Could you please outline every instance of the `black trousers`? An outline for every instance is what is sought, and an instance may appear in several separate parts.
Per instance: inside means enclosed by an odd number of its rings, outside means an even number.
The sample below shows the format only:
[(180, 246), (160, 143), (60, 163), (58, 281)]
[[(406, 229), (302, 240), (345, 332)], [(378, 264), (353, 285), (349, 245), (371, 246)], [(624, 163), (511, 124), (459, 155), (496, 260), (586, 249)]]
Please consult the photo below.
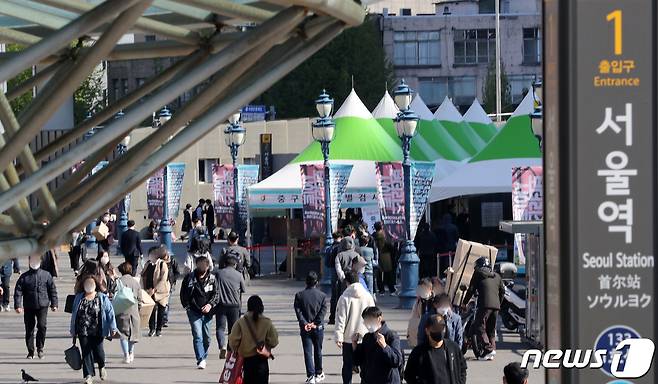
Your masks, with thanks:
[(78, 339), (80, 343), (81, 353), (83, 364), (83, 378), (90, 376), (95, 376), (95, 371), (94, 364), (98, 364), (99, 370), (105, 366), (105, 355), (103, 345), (103, 338), (99, 336), (79, 336)]
[(164, 318), (166, 307), (161, 305), (156, 301), (154, 296), (152, 296), (153, 300), (156, 302), (149, 320), (149, 331), (157, 330), (155, 331), (161, 331), (163, 327), (164, 322)]
[(47, 321), (48, 307), (43, 307), (45, 308), (33, 309), (24, 308), (25, 340), (29, 355), (34, 355), (35, 347), (34, 328), (37, 327), (36, 338), (36, 345), (37, 351), (43, 351), (45, 342), (47, 326)]
[(332, 293), (330, 301), (329, 323), (332, 324), (335, 322), (335, 314), (338, 300), (346, 288), (345, 282), (339, 281), (335, 272), (332, 278)]
[(483, 308), (478, 308), (476, 312), (473, 324), (474, 326), (472, 334), (473, 347), (477, 357), (482, 357), (490, 353), (496, 349), (496, 343), (495, 339), (496, 325), (498, 310)]
[(342, 349), (342, 368), (341, 372), (342, 380), (343, 384), (352, 384), (352, 379), (354, 364), (353, 356), (354, 352), (351, 342), (344, 342)]
[(269, 368), (268, 361), (269, 360), (257, 355), (250, 357), (244, 359), (243, 374), (243, 384), (269, 384)]
[(227, 343), (225, 333), (230, 334), (234, 324), (240, 317), (240, 306), (227, 306), (220, 304), (215, 308), (216, 324), (216, 335), (219, 349), (226, 349)]
[(11, 275), (7, 276), (2, 276), (1, 279), (1, 283), (3, 291), (3, 293), (1, 303), (2, 305), (7, 306), (10, 304), (10, 285)]
[(425, 277), (432, 277), (437, 276), (437, 260), (436, 255), (430, 254), (419, 254), (420, 261), (419, 266), (419, 278), (421, 279)]
[(381, 268), (374, 269), (374, 273), (376, 282), (377, 289), (381, 295), (385, 292), (385, 286), (389, 287), (389, 292), (393, 294), (396, 290), (395, 287), (396, 279), (395, 274), (395, 270), (388, 272), (383, 272)]

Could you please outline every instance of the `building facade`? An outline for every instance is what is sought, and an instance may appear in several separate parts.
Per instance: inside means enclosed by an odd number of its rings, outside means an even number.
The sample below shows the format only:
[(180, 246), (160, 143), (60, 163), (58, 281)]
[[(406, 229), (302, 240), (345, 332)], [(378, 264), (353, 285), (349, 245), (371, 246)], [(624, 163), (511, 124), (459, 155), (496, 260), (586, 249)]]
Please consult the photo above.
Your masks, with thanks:
[[(420, 2), (398, 0), (371, 4), (381, 11), (381, 26), (384, 48), (392, 64), (397, 78), (404, 78), (408, 84), (419, 92), (430, 108), (437, 107), (446, 96), (452, 98), (454, 104), (464, 112), (476, 97), (483, 102), (484, 87), (490, 63), (495, 63), (496, 30), (493, 0), (459, 0), (423, 2), (422, 12), (427, 12), (427, 3), (433, 3), (435, 8), (432, 14), (416, 12), (408, 7)], [(511, 105), (504, 105), (503, 109), (511, 109), (520, 102), (536, 77), (541, 75), (542, 45), (541, 40), (541, 2), (537, 0), (501, 0), (500, 29), (501, 60), (508, 79), (511, 96)], [(392, 13), (392, 9), (386, 8), (387, 2), (403, 11), (401, 15)]]

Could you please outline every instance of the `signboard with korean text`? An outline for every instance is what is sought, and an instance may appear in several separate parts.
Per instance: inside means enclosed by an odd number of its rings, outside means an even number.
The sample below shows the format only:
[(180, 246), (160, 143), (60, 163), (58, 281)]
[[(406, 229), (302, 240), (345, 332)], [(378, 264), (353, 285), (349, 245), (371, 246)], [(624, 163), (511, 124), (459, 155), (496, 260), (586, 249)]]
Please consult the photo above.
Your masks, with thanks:
[(272, 133), (266, 133), (264, 134), (260, 134), (260, 164), (261, 174), (260, 180), (263, 180), (272, 175), (273, 171), (273, 165), (272, 142)]
[(214, 206), (217, 226), (221, 228), (233, 228), (235, 204), (233, 182), (233, 164), (213, 164), (212, 168), (213, 182)]
[(339, 211), (343, 206), (344, 194), (353, 166), (346, 164), (330, 164), (330, 171), (329, 175), (330, 179), (331, 212), (332, 228), (334, 231), (338, 229), (338, 221)]
[(380, 202), (382, 221), (384, 229), (393, 240), (405, 240), (406, 236), (405, 229), (405, 214), (404, 197), (403, 168), (401, 162), (376, 162), (376, 176)]
[(164, 194), (163, 171), (163, 167), (155, 172), (156, 173), (147, 180), (147, 186), (146, 190), (147, 194), (148, 219), (159, 220), (163, 217)]
[(572, 269), (571, 292), (572, 308), (564, 308), (572, 317), (572, 348), (606, 349), (601, 369), (571, 369), (572, 383), (596, 383), (612, 381), (615, 377), (628, 379), (637, 384), (655, 383), (658, 377), (655, 372), (656, 364), (641, 377), (623, 376), (624, 371), (637, 370), (642, 352), (628, 347), (620, 351), (616, 364), (613, 358), (617, 344), (628, 338), (648, 338), (656, 342), (655, 293), (655, 269), (656, 156), (655, 86), (657, 73), (655, 60), (656, 40), (656, 1), (638, 0), (576, 0), (575, 5), (575, 33), (570, 88), (562, 88), (561, 94), (571, 93), (572, 100), (569, 133), (573, 185), (565, 183), (570, 191), (569, 213), (562, 214), (571, 221), (570, 248), (573, 253), (564, 257)]
[(413, 162), (411, 168), (411, 238), (414, 239), (419, 224), (424, 214), (429, 196), (435, 169), (434, 163), (430, 162)]
[(241, 113), (241, 121), (246, 122), (257, 121), (261, 121), (265, 120), (266, 116), (267, 109), (265, 105), (247, 105), (242, 108)]
[(239, 208), (240, 228), (246, 229), (249, 216), (248, 209), (248, 188), (252, 185), (258, 182), (259, 170), (259, 165), (243, 164), (238, 166), (238, 196)]
[[(543, 219), (543, 169), (540, 165), (533, 167), (517, 167), (512, 169), (512, 219), (516, 221), (530, 221)], [(514, 236), (514, 260), (517, 265), (525, 265), (525, 253), (527, 234), (517, 232)]]
[(305, 239), (318, 238), (324, 235), (325, 200), (324, 191), (324, 169), (323, 165), (309, 164), (302, 164), (300, 167), (302, 182), (302, 194), (303, 216)]

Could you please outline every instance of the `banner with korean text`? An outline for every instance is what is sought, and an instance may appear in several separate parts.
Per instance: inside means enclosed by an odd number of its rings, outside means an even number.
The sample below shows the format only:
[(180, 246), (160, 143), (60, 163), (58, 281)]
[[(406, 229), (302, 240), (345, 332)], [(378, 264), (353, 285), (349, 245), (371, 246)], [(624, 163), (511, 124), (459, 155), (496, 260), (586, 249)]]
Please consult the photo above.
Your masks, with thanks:
[(376, 177), (382, 221), (384, 229), (393, 240), (404, 240), (406, 236), (404, 223), (405, 223), (404, 191), (403, 174), (403, 168), (401, 162), (376, 162)]
[(185, 167), (185, 163), (171, 163), (167, 165), (167, 191), (168, 213), (170, 218), (175, 219), (179, 214), (181, 198), (183, 188), (183, 184)]
[(325, 207), (324, 184), (324, 169), (323, 165), (309, 164), (302, 164), (300, 167), (302, 182), (302, 202), (305, 239), (321, 237), (324, 233), (324, 211)]
[(249, 217), (248, 206), (248, 188), (252, 185), (258, 183), (259, 173), (259, 165), (243, 164), (238, 166), (238, 196), (239, 208), (240, 228), (244, 231), (247, 227), (247, 222)]
[(163, 169), (159, 168), (147, 181), (147, 197), (148, 219), (159, 220), (163, 217), (164, 194), (163, 173)]
[(435, 169), (434, 163), (430, 162), (413, 162), (411, 168), (411, 212), (410, 219), (411, 239), (414, 239), (419, 224), (425, 211), (430, 192)]
[(330, 170), (329, 175), (330, 179), (331, 215), (332, 228), (334, 231), (338, 229), (338, 221), (339, 211), (342, 205), (345, 193), (353, 165), (347, 164), (330, 164)]
[(217, 226), (221, 228), (233, 228), (235, 199), (234, 195), (233, 178), (233, 164), (213, 164), (212, 169), (213, 192), (214, 198), (214, 206)]
[[(543, 170), (541, 166), (533, 167), (516, 167), (512, 169), (512, 202), (513, 220), (518, 221), (543, 220)], [(514, 235), (514, 262), (518, 265), (525, 265), (525, 251), (527, 243), (527, 235), (522, 233), (518, 233)]]

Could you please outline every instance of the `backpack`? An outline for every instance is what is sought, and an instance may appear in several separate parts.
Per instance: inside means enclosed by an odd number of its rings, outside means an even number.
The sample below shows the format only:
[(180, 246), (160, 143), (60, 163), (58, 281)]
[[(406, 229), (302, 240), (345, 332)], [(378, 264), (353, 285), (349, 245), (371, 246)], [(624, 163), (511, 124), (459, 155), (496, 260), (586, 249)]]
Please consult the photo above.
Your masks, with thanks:
[(211, 244), (210, 239), (206, 233), (201, 233), (192, 238), (190, 248), (190, 253), (197, 254), (201, 254), (210, 253), (211, 249)]
[(117, 290), (113, 298), (112, 303), (114, 310), (116, 314), (121, 314), (126, 312), (129, 308), (137, 303), (135, 299), (134, 293), (132, 289), (128, 287), (124, 286), (121, 280), (117, 280)]

